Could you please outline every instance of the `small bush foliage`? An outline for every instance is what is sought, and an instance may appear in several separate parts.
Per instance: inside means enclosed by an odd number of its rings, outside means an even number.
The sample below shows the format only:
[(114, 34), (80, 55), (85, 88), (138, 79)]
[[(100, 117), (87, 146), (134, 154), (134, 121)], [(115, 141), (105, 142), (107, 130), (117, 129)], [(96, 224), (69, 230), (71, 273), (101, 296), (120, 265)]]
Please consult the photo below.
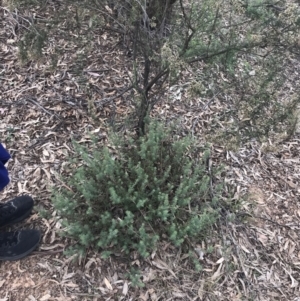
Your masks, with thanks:
[(105, 251), (126, 251), (137, 250), (141, 256), (147, 257), (161, 239), (170, 241), (176, 246), (180, 246), (187, 240), (199, 239), (205, 235), (205, 231), (216, 221), (217, 211), (210, 205), (217, 200), (210, 197), (210, 179), (205, 164), (209, 152), (204, 151), (201, 159), (195, 159), (197, 148), (195, 142), (190, 138), (177, 138), (157, 123), (152, 123), (146, 135), (138, 138), (131, 137), (120, 139), (120, 135), (114, 136), (111, 143), (113, 151), (107, 147), (99, 147), (96, 142), (90, 149), (77, 146), (80, 156), (73, 162), (77, 164), (81, 162), (81, 167), (66, 181), (72, 188), (73, 192), (66, 189), (54, 194), (53, 202), (63, 220), (65, 227), (66, 235), (78, 241), (78, 247), (82, 250), (91, 247)]

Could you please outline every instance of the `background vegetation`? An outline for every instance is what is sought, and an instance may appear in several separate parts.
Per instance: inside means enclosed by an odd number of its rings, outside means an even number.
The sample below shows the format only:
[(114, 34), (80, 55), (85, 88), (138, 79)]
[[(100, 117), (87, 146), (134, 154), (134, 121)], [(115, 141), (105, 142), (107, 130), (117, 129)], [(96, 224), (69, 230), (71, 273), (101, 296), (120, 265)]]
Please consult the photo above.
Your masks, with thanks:
[(133, 63), (128, 75), (131, 84), (124, 87), (120, 94), (131, 91), (134, 108), (133, 121), (140, 133), (144, 134), (144, 118), (166, 93), (169, 87), (178, 84), (183, 74), (192, 72), (193, 80), (185, 85), (185, 89), (205, 100), (204, 108), (217, 97), (226, 103), (227, 110), (217, 113), (211, 124), (207, 125), (207, 133), (212, 140), (230, 141), (236, 145), (253, 138), (261, 138), (278, 133), (285, 133), (285, 138), (291, 134), (295, 125), (294, 111), (299, 101), (297, 91), (283, 101), (279, 97), (281, 88), (285, 82), (286, 56), (298, 53), (299, 33), (299, 9), (297, 4), (284, 1), (213, 1), (209, 0), (197, 1), (160, 1), (156, 0), (142, 1), (66, 1), (49, 4), (45, 2), (25, 1), (15, 2), (18, 6), (28, 10), (39, 7), (41, 14), (46, 7), (54, 12), (51, 17), (34, 15), (22, 22), (24, 34), (20, 42), (20, 57), (24, 60), (41, 56), (45, 43), (54, 43), (53, 51), (47, 59), (56, 69), (59, 58), (65, 52), (54, 42), (63, 39), (76, 46), (75, 59), (72, 71), (82, 78), (82, 84), (85, 89), (96, 89), (90, 85), (83, 71), (89, 64), (89, 57), (93, 55), (92, 43), (95, 32), (104, 31), (116, 35)]
[[(192, 81), (182, 85), (190, 95), (197, 96), (203, 103), (203, 111), (216, 97), (224, 103), (224, 110), (216, 113), (211, 123), (205, 125), (206, 141), (238, 146), (250, 139), (263, 139), (270, 136), (278, 135), (285, 139), (292, 135), (297, 121), (294, 113), (299, 102), (299, 95), (297, 89), (286, 99), (281, 99), (279, 93), (286, 82), (285, 71), (287, 54), (298, 54), (299, 32), (299, 9), (297, 4), (287, 4), (283, 1), (271, 3), (264, 1), (169, 1), (127, 1), (74, 1), (54, 2), (49, 6), (48, 2), (16, 2), (12, 4), (29, 11), (32, 6), (42, 12), (22, 19), (19, 25), (23, 35), (19, 42), (20, 59), (25, 63), (31, 60), (47, 60), (50, 71), (59, 68), (59, 58), (65, 51), (57, 41), (64, 40), (76, 47), (70, 72), (80, 78), (81, 88), (91, 92), (96, 88), (88, 82), (85, 73), (94, 50), (91, 46), (96, 32), (109, 32), (115, 35), (132, 62), (128, 75), (129, 84), (114, 98), (130, 92), (133, 108), (130, 120), (130, 133), (122, 146), (114, 141), (118, 156), (112, 160), (112, 153), (107, 150), (92, 152), (86, 149), (82, 150), (83, 166), (69, 181), (74, 192), (62, 192), (62, 197), (57, 197), (57, 207), (66, 220), (66, 233), (77, 239), (80, 245), (85, 247), (94, 246), (105, 248), (117, 246), (119, 250), (137, 249), (142, 256), (147, 257), (164, 231), (170, 239), (177, 247), (186, 239), (197, 237), (207, 225), (212, 225), (215, 220), (215, 213), (201, 207), (194, 211), (190, 209), (197, 199), (206, 199), (211, 179), (205, 175), (204, 165), (197, 165), (193, 150), (189, 149), (186, 141), (172, 142), (172, 135), (166, 136), (146, 120), (151, 120), (151, 111), (167, 93), (169, 88), (182, 83), (185, 73), (193, 74)], [(43, 48), (49, 43), (53, 43), (53, 51), (43, 58)], [(51, 11), (51, 16), (43, 12), (46, 8)]]

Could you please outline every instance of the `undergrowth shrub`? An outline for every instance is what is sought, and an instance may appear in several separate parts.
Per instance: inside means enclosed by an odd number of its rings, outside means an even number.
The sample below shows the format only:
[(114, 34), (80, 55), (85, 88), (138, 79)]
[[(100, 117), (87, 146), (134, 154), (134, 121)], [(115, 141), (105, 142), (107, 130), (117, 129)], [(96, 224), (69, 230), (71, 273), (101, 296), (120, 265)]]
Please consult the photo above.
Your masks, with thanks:
[(84, 251), (90, 247), (107, 253), (121, 251), (127, 253), (135, 249), (142, 257), (146, 257), (155, 249), (158, 242), (162, 240), (171, 242), (176, 246), (180, 246), (184, 243), (204, 238), (207, 230), (215, 222), (218, 215), (217, 204), (218, 200), (217, 193), (212, 193), (211, 180), (206, 164), (209, 153), (207, 149), (199, 150), (194, 139), (189, 137), (183, 138), (177, 137), (172, 130), (166, 130), (162, 125), (152, 122), (145, 136), (141, 137), (127, 137), (116, 135), (109, 140), (108, 146), (100, 146), (95, 142), (89, 148), (76, 145), (78, 156), (72, 160), (76, 169), (73, 175), (64, 180), (73, 191), (64, 188), (54, 194), (53, 202), (63, 222), (65, 235), (77, 241), (76, 251)]

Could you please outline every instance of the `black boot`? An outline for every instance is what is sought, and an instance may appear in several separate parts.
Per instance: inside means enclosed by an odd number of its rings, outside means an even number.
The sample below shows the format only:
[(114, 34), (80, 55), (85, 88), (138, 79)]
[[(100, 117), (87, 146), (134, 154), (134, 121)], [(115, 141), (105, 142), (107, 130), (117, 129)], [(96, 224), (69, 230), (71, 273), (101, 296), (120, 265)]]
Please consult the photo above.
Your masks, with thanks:
[(22, 231), (0, 233), (0, 260), (6, 260), (11, 261), (20, 259), (26, 256), (32, 252), (37, 246), (40, 240), (40, 232), (37, 230), (20, 230)]
[(11, 225), (11, 224), (19, 222), (23, 220), (30, 215), (31, 212), (34, 204), (33, 199), (29, 196), (24, 195), (16, 198), (6, 203), (2, 204), (0, 204), (0, 227)]

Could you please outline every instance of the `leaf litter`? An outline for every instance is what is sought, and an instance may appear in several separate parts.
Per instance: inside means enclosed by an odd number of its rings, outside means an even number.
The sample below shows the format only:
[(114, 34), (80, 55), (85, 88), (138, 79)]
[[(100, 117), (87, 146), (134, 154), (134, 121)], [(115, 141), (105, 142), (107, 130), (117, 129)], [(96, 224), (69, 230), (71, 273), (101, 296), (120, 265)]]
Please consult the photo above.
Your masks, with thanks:
[[(41, 247), (30, 256), (18, 262), (1, 262), (0, 279), (0, 300), (10, 301), (51, 300), (55, 301), (86, 300), (284, 300), (299, 300), (300, 241), (299, 228), (300, 166), (299, 156), (300, 142), (300, 132), (296, 132), (293, 138), (275, 146), (270, 140), (263, 145), (253, 142), (233, 151), (219, 145), (212, 145), (211, 161), (216, 165), (223, 163), (226, 169), (226, 186), (236, 187), (233, 200), (243, 197), (242, 210), (233, 213), (234, 217), (225, 215), (226, 222), (209, 237), (194, 248), (202, 267), (201, 271), (197, 272), (181, 251), (169, 245), (162, 243), (149, 262), (140, 262), (139, 267), (144, 287), (136, 289), (125, 275), (136, 261), (129, 262), (115, 256), (105, 260), (92, 251), (76, 262), (62, 253), (72, 242), (58, 235), (60, 225), (50, 201), (51, 186), (57, 189), (67, 185), (60, 180), (58, 175), (71, 173), (67, 166), (68, 157), (74, 153), (71, 137), (86, 144), (89, 140), (88, 132), (92, 131), (107, 136), (106, 123), (120, 120), (133, 110), (128, 92), (116, 98), (130, 82), (126, 71), (126, 64), (130, 64), (130, 59), (117, 47), (110, 51), (116, 42), (116, 37), (110, 33), (100, 35), (103, 62), (100, 67), (97, 61), (92, 59), (86, 73), (95, 89), (88, 98), (74, 74), (67, 69), (72, 63), (71, 56), (61, 57), (60, 69), (50, 72), (47, 64), (31, 62), (23, 66), (18, 62), (17, 39), (8, 29), (12, 23), (11, 16), (6, 9), (0, 8), (1, 37), (7, 41), (0, 46), (2, 62), (0, 108), (1, 123), (0, 128), (1, 140), (11, 152), (12, 159), (8, 164), (12, 183), (1, 193), (0, 198), (4, 201), (23, 193), (30, 193), (36, 199), (36, 208), (44, 208), (51, 216), (46, 219), (35, 211), (30, 219), (12, 229), (33, 227), (41, 229), (44, 235)], [(202, 99), (188, 98), (184, 82), (170, 88), (168, 97), (155, 106), (153, 115), (170, 120), (180, 119), (183, 131), (191, 132), (202, 141), (202, 127), (209, 123), (217, 112), (222, 110), (222, 101), (218, 97), (204, 104)], [(298, 75), (300, 70), (299, 62), (292, 58), (288, 70), (291, 86), (299, 85)], [(45, 53), (52, 51), (51, 44)], [(65, 45), (66, 53), (70, 48)]]

